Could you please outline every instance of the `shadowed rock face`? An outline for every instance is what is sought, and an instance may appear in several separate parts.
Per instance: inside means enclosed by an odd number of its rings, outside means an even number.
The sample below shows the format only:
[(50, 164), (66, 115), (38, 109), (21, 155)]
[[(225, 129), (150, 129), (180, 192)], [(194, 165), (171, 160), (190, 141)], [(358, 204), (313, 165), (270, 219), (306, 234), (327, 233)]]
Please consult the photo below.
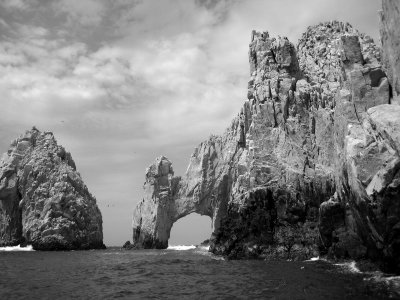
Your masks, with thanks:
[(399, 138), (400, 106), (391, 105), (390, 85), (381, 64), (380, 50), (369, 37), (359, 33), (348, 24), (334, 21), (307, 28), (296, 47), (285, 38), (271, 38), (267, 32), (252, 32), (249, 48), (250, 78), (248, 85), (248, 97), (240, 113), (222, 136), (213, 136), (194, 150), (185, 177), (174, 177), (169, 160), (161, 157), (146, 171), (145, 196), (135, 210), (133, 221), (135, 247), (162, 248), (167, 247), (171, 226), (178, 219), (192, 212), (208, 215), (213, 219), (213, 232), (210, 248), (212, 252), (234, 258), (251, 257), (304, 259), (322, 254), (337, 257), (360, 259), (368, 258), (376, 261), (387, 270), (400, 271), (400, 189)]
[(0, 163), (0, 246), (24, 244), (25, 243), (32, 244), (35, 250), (60, 250), (104, 248), (102, 228), (102, 216), (96, 204), (96, 200), (89, 192), (76, 169), (75, 164), (71, 156), (63, 147), (58, 145), (51, 132), (41, 132), (34, 128), (13, 141), (8, 151), (2, 157)]

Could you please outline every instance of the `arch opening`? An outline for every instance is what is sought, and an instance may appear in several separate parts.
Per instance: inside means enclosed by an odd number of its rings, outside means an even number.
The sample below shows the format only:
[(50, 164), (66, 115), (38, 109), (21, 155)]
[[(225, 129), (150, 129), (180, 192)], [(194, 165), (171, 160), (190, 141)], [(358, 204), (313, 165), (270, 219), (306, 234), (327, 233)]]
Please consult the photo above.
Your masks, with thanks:
[(171, 229), (170, 236), (168, 243), (169, 246), (187, 245), (199, 245), (204, 241), (210, 238), (212, 233), (212, 221), (209, 216), (201, 215), (196, 213), (192, 213), (182, 218), (181, 218), (174, 223)]

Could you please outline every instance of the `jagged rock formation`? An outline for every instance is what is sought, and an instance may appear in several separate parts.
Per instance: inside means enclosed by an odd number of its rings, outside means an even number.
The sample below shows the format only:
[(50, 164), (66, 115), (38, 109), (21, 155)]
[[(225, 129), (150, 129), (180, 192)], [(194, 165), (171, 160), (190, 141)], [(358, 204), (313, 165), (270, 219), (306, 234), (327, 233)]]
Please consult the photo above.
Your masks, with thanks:
[(153, 248), (167, 248), (172, 224), (179, 219), (193, 212), (212, 217), (212, 223), (214, 230), (219, 224), (220, 218), (219, 209), (221, 205), (225, 205), (228, 198), (221, 202), (221, 197), (227, 197), (228, 181), (229, 165), (226, 163), (220, 163), (220, 159), (225, 157), (226, 161), (230, 160), (233, 154), (224, 152), (229, 144), (233, 150), (238, 143), (233, 135), (223, 140), (219, 137), (211, 137), (209, 141), (203, 143), (197, 148), (192, 156), (185, 178), (173, 177), (174, 173), (170, 161), (163, 156), (159, 157), (146, 169), (146, 180), (144, 186), (144, 197), (135, 210), (133, 216), (133, 239), (136, 247)]
[(173, 177), (171, 163), (164, 157), (160, 158), (146, 171), (145, 196), (134, 212), (133, 225), (135, 247), (166, 248), (172, 223), (193, 211), (212, 217), (214, 230), (210, 247), (212, 252), (233, 258), (252, 257), (302, 259), (322, 254), (340, 258), (369, 259), (376, 261), (386, 270), (400, 272), (400, 130), (400, 106), (392, 105), (390, 84), (381, 64), (380, 50), (370, 37), (361, 34), (347, 23), (332, 21), (308, 28), (296, 47), (285, 38), (271, 38), (267, 32), (260, 33), (253, 31), (249, 47), (250, 79), (248, 86), (248, 99), (244, 104), (242, 110), (222, 136), (213, 136), (194, 150), (185, 177)]
[(0, 246), (24, 244), (31, 244), (35, 250), (63, 250), (104, 248), (102, 228), (102, 216), (96, 204), (96, 200), (89, 192), (76, 169), (75, 164), (70, 154), (63, 147), (58, 145), (51, 132), (41, 132), (34, 128), (13, 141), (8, 151), (2, 157), (0, 163)]

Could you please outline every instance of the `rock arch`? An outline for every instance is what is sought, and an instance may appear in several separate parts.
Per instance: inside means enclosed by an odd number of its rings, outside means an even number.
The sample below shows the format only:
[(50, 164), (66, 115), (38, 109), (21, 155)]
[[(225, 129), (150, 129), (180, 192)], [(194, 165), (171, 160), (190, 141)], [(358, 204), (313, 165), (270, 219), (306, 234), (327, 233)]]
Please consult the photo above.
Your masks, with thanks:
[(134, 210), (132, 223), (133, 231), (133, 241), (136, 248), (153, 248), (162, 249), (167, 248), (172, 226), (176, 221), (192, 213), (209, 216), (212, 221), (212, 231), (214, 232), (218, 229), (221, 219), (225, 212), (231, 183), (229, 173), (231, 159), (238, 149), (236, 137), (227, 135), (224, 140), (216, 136), (211, 136), (209, 140), (200, 144), (195, 150), (191, 157), (188, 169), (184, 177), (175, 177), (171, 162), (164, 156), (159, 157), (146, 169), (143, 199)]

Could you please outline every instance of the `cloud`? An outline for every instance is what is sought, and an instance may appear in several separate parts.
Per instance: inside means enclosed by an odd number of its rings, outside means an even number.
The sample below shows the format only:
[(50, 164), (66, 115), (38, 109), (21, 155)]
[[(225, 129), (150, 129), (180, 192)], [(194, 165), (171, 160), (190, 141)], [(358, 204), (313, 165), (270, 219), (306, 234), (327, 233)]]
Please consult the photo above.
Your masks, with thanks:
[(9, 10), (19, 9), (20, 10), (25, 10), (29, 8), (29, 2), (25, 0), (3, 0), (1, 4), (3, 7)]
[(34, 26), (30, 26), (23, 24), (16, 24), (18, 25), (18, 29), (19, 37), (20, 38), (25, 40), (30, 39), (44, 38), (48, 34), (49, 30), (42, 27)]
[(97, 26), (101, 22), (103, 17), (105, 13), (105, 6), (104, 2), (92, 0), (59, 0), (53, 4), (56, 11), (61, 12), (66, 14), (69, 25), (78, 23), (79, 25), (88, 26)]

